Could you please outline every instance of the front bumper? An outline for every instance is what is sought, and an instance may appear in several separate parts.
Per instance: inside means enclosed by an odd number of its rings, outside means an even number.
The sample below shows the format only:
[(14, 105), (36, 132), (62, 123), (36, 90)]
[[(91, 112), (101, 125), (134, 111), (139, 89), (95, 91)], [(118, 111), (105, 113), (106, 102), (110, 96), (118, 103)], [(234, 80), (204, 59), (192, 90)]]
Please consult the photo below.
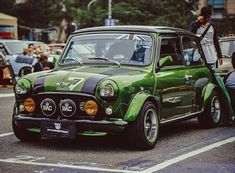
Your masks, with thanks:
[(106, 132), (120, 132), (124, 130), (128, 123), (129, 122), (124, 121), (121, 119), (114, 119), (114, 118), (103, 120), (96, 121), (92, 120), (69, 120), (61, 119), (63, 120), (44, 118), (38, 118), (28, 117), (21, 115), (17, 115), (15, 116), (14, 116), (13, 120), (17, 126), (26, 129), (32, 128), (36, 128), (40, 129), (41, 125), (41, 122), (49, 121), (54, 122), (52, 121), (58, 122), (62, 122), (60, 123), (66, 122), (66, 123), (70, 122), (71, 123), (75, 123), (77, 133), (85, 131), (89, 131)]

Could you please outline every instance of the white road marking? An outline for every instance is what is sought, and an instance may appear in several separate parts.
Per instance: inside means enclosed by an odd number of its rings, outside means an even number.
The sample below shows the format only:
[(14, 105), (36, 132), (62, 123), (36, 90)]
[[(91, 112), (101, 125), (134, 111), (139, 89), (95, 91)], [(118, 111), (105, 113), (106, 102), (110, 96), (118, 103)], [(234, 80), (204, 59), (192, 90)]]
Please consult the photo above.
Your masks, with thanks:
[(66, 168), (78, 169), (94, 171), (112, 172), (127, 173), (151, 173), (156, 172), (174, 164), (179, 162), (197, 155), (208, 151), (226, 144), (231, 143), (235, 141), (235, 137), (231, 137), (231, 138), (226, 139), (209, 145), (182, 155), (172, 159), (168, 160), (165, 161), (152, 167), (145, 169), (141, 171), (122, 170), (114, 169), (102, 168), (94, 167), (82, 166), (65, 164), (57, 163), (43, 163), (32, 161), (27, 161), (9, 158), (10, 159), (0, 159), (0, 162), (7, 163), (24, 164), (28, 165), (41, 166), (53, 167)]
[(5, 137), (6, 136), (13, 135), (15, 133), (11, 132), (7, 132), (9, 133), (0, 134), (0, 137)]
[(18, 156), (14, 157), (16, 158), (9, 158), (6, 160), (17, 161), (24, 161), (33, 162), (45, 159), (47, 157), (38, 157), (26, 155), (20, 155)]
[(0, 96), (0, 98), (8, 97), (12, 97), (16, 95), (13, 93), (1, 93)]
[(149, 168), (142, 171), (139, 173), (152, 173), (163, 169), (176, 163), (184, 160), (197, 155), (208, 151), (221, 146), (225, 144), (231, 143), (235, 141), (235, 137), (232, 137), (225, 140), (220, 141), (209, 145), (205, 147), (203, 147), (194, 151), (192, 151), (190, 152), (177, 157), (169, 160), (167, 160), (161, 163)]
[(127, 173), (139, 173), (136, 171), (121, 170), (113, 169), (100, 168), (94, 167), (89, 167), (83, 166), (71, 165), (61, 164), (47, 163), (43, 163), (27, 161), (4, 159), (0, 159), (0, 162), (7, 163), (22, 164), (38, 166), (56, 167), (63, 168), (67, 168), (78, 169), (94, 171), (110, 172)]

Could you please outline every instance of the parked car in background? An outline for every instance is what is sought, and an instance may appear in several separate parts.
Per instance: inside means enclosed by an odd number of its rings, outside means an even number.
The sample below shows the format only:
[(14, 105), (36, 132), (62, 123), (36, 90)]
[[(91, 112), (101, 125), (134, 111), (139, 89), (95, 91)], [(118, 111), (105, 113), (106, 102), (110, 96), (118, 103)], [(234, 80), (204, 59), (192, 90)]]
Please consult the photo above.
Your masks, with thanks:
[(216, 127), (220, 124), (222, 116), (222, 100), (219, 89), (216, 84), (213, 72), (205, 65), (205, 57), (201, 48), (199, 38), (190, 32), (180, 29), (168, 27), (140, 26), (114, 26), (112, 27), (97, 27), (84, 29), (74, 32), (69, 38), (59, 62), (59, 67), (53, 70), (29, 74), (19, 79), (15, 87), (16, 100), (12, 120), (13, 129), (17, 138), (24, 141), (32, 141), (50, 137), (75, 139), (78, 135), (100, 136), (110, 133), (125, 133), (131, 144), (139, 149), (152, 149), (159, 138), (159, 126), (191, 118), (198, 117), (199, 123), (206, 128)]
[(32, 69), (32, 67), (35, 63), (36, 61), (33, 57), (29, 56), (23, 56), (23, 50), (28, 47), (28, 45), (25, 41), (15, 40), (8, 40), (0, 39), (0, 52), (1, 52), (5, 55), (8, 60), (9, 58), (9, 62), (12, 67), (14, 74), (16, 77), (20, 77), (26, 74), (31, 73)]
[(233, 68), (231, 62), (231, 57), (233, 53), (234, 51), (235, 53), (235, 37), (221, 37), (219, 41), (221, 50), (222, 52), (223, 60), (223, 64), (221, 65), (219, 65), (218, 69), (215, 71), (221, 74), (223, 76), (227, 74), (229, 72), (233, 70)]
[(51, 52), (54, 54), (59, 55), (61, 55), (65, 45), (65, 43), (54, 43), (52, 44), (48, 44), (49, 47)]

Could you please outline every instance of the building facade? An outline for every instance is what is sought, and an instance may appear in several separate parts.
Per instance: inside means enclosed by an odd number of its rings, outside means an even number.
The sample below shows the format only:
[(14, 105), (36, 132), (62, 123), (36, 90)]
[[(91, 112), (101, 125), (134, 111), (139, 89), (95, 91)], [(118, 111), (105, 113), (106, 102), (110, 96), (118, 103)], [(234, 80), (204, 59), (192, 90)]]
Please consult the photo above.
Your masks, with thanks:
[(208, 5), (212, 6), (213, 10), (212, 19), (222, 19), (226, 16), (229, 16), (229, 18), (235, 18), (235, 0), (199, 0), (199, 11), (196, 13), (198, 14), (200, 13), (200, 9), (204, 6), (208, 6)]

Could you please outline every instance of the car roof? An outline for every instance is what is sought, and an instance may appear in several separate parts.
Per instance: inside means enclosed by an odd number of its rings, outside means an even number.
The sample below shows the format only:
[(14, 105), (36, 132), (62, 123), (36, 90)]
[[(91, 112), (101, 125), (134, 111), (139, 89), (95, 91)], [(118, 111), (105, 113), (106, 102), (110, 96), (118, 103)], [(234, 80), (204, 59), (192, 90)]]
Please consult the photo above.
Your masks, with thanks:
[(86, 32), (104, 31), (139, 31), (150, 32), (165, 33), (169, 33), (171, 34), (176, 33), (180, 34), (179, 33), (183, 34), (182, 33), (191, 35), (195, 35), (193, 33), (183, 29), (173, 27), (159, 26), (151, 26), (133, 25), (119, 25), (117, 26), (106, 26), (94, 27), (81, 29), (74, 32), (73, 34), (81, 33)]
[(235, 40), (235, 36), (231, 36), (229, 37), (222, 37), (218, 40), (221, 41), (228, 41)]
[(53, 43), (49, 44), (46, 44), (50, 47), (54, 47), (52, 46), (58, 47), (56, 46), (60, 47), (65, 46), (65, 43)]
[(41, 41), (32, 41), (26, 40), (26, 43), (31, 44), (29, 43), (36, 44), (47, 44)]
[(8, 39), (0, 39), (0, 42), (4, 43), (5, 42), (24, 42), (24, 40), (20, 40)]

